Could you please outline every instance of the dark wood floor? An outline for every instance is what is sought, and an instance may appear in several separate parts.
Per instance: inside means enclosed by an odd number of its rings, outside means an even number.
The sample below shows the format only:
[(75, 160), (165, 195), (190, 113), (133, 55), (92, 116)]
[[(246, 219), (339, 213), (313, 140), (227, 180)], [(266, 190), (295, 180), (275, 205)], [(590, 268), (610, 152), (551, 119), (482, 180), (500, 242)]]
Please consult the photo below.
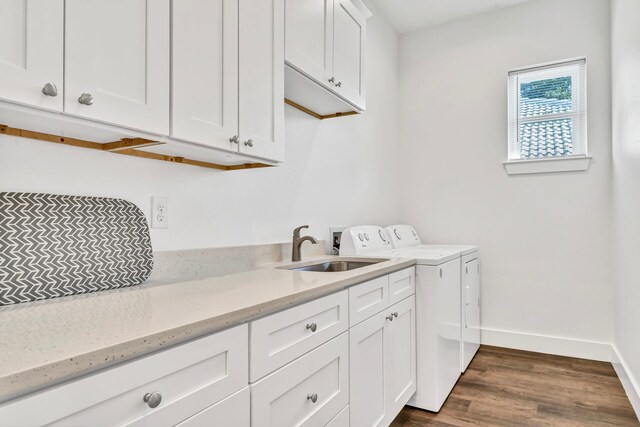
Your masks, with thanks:
[(640, 426), (621, 384), (611, 364), (607, 363), (493, 347), (483, 345), (438, 414), (406, 407), (392, 423), (392, 427), (445, 426)]

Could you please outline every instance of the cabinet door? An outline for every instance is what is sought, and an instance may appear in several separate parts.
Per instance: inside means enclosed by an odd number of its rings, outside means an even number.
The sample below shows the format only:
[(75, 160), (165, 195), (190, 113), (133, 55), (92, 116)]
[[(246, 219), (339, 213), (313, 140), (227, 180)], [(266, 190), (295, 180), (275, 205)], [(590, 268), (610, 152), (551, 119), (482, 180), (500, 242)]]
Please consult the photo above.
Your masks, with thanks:
[(416, 338), (415, 315), (415, 296), (411, 296), (392, 306), (388, 310), (395, 319), (387, 323), (387, 337), (385, 371), (386, 388), (387, 424), (391, 423), (416, 391)]
[(263, 1), (239, 0), (239, 120), (240, 152), (274, 161), (284, 161), (284, 0), (267, 0)]
[(169, 134), (169, 89), (170, 5), (169, 0), (66, 0), (65, 32), (65, 112), (82, 117), (164, 135)]
[(463, 295), (462, 300), (462, 362), (461, 371), (464, 372), (475, 355), (480, 345), (480, 285), (479, 262), (477, 257), (465, 263), (463, 275), (462, 291)]
[(237, 151), (238, 145), (230, 140), (238, 131), (238, 0), (172, 0), (172, 124), (171, 135), (175, 138), (225, 149)]
[(329, 83), (333, 69), (333, 22), (334, 0), (286, 0), (286, 14), (285, 21), (286, 29), (285, 52), (285, 60), (296, 69), (324, 85), (333, 89), (333, 85)]
[(250, 427), (250, 390), (248, 386), (218, 403), (204, 410), (182, 422), (176, 425), (176, 427), (228, 426), (239, 427)]
[(385, 395), (386, 389), (385, 366), (386, 348), (388, 344), (386, 323), (389, 310), (385, 310), (362, 322), (350, 329), (350, 423), (351, 427), (366, 427), (383, 426), (388, 419), (386, 409), (386, 400)]
[(333, 48), (334, 56), (333, 60), (335, 84), (335, 91), (344, 98), (364, 111), (365, 105), (364, 73), (365, 59), (366, 19), (352, 4), (349, 0), (336, 0), (334, 15), (334, 39)]
[[(0, 97), (6, 100), (57, 111), (62, 111), (63, 77), (63, 31), (64, 15), (63, 0), (3, 0), (0, 4)], [(47, 83), (52, 85), (49, 89), (49, 96), (42, 92)]]

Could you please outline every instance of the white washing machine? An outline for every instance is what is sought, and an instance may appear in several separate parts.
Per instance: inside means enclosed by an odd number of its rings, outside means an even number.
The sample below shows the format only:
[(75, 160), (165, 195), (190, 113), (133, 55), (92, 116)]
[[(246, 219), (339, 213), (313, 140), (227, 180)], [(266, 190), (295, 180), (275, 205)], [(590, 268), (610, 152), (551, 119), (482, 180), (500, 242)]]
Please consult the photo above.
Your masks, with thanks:
[(393, 248), (392, 238), (379, 226), (360, 226), (344, 229), (341, 239), (340, 255), (347, 256), (399, 257), (416, 259), (416, 304), (417, 390), (409, 405), (435, 412), (439, 411), (442, 405), (460, 376), (464, 351), (462, 344), (462, 322), (461, 272), (463, 268), (461, 256), (462, 250), (469, 251), (474, 247), (467, 247), (440, 245), (422, 245), (415, 230), (400, 228), (396, 230), (401, 237), (406, 232), (411, 234), (413, 243)]
[(460, 370), (463, 374), (480, 347), (480, 277), (479, 250), (478, 246), (460, 245), (423, 245), (414, 227), (410, 225), (393, 225), (384, 228), (394, 249), (405, 248), (422, 248), (437, 251), (458, 251), (461, 259), (460, 285), (461, 289), (461, 349)]

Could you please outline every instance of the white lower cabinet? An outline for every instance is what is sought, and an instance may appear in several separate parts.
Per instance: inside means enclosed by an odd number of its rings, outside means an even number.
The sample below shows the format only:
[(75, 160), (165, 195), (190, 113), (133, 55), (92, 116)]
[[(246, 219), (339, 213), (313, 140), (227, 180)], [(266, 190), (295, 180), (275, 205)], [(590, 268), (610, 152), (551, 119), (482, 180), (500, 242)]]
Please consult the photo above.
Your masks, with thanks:
[(415, 321), (415, 296), (411, 296), (388, 308), (350, 329), (350, 427), (388, 426), (416, 390)]
[(175, 427), (201, 427), (205, 426), (216, 427), (250, 427), (250, 411), (248, 410), (250, 406), (250, 387), (245, 387), (240, 391), (180, 423)]
[(326, 426), (349, 402), (349, 376), (348, 372), (349, 340), (346, 332), (335, 338), (264, 378), (251, 386), (251, 423), (253, 427)]
[[(4, 403), (0, 404), (0, 426), (137, 426), (161, 427), (168, 426), (193, 427), (205, 426), (264, 427), (359, 427), (388, 426), (416, 390), (416, 346), (415, 295), (411, 294), (395, 304), (389, 304), (389, 295), (403, 295), (414, 291), (414, 271), (412, 267), (261, 318), (217, 333), (182, 344)], [(359, 323), (349, 329), (349, 312)]]
[[(43, 425), (60, 426), (96, 427), (103, 426), (174, 426), (247, 386), (248, 382), (248, 328), (245, 324), (114, 367), (4, 404), (0, 405), (0, 425), (21, 426), (39, 426)], [(248, 401), (243, 411), (249, 412)]]
[(281, 367), (347, 330), (348, 326), (348, 295), (346, 290), (264, 317), (250, 323), (250, 381), (255, 382), (267, 374)]

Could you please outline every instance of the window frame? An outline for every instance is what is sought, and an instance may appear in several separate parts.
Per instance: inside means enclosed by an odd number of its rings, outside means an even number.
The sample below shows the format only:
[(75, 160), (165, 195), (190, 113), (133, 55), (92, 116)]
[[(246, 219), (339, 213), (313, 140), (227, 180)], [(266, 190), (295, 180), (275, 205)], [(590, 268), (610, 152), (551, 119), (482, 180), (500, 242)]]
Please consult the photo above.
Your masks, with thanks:
[[(587, 105), (587, 57), (579, 57), (514, 69), (508, 72), (508, 131), (507, 160), (503, 163), (509, 174), (571, 171), (587, 169), (591, 158), (588, 154), (587, 121), (588, 116)], [(519, 126), (524, 123), (558, 120), (568, 118), (573, 118), (572, 133), (572, 142), (573, 154), (569, 155), (532, 158), (522, 158)], [(572, 111), (559, 113), (545, 114), (529, 117), (520, 117), (521, 95), (520, 84), (527, 82), (569, 76), (572, 80)]]

